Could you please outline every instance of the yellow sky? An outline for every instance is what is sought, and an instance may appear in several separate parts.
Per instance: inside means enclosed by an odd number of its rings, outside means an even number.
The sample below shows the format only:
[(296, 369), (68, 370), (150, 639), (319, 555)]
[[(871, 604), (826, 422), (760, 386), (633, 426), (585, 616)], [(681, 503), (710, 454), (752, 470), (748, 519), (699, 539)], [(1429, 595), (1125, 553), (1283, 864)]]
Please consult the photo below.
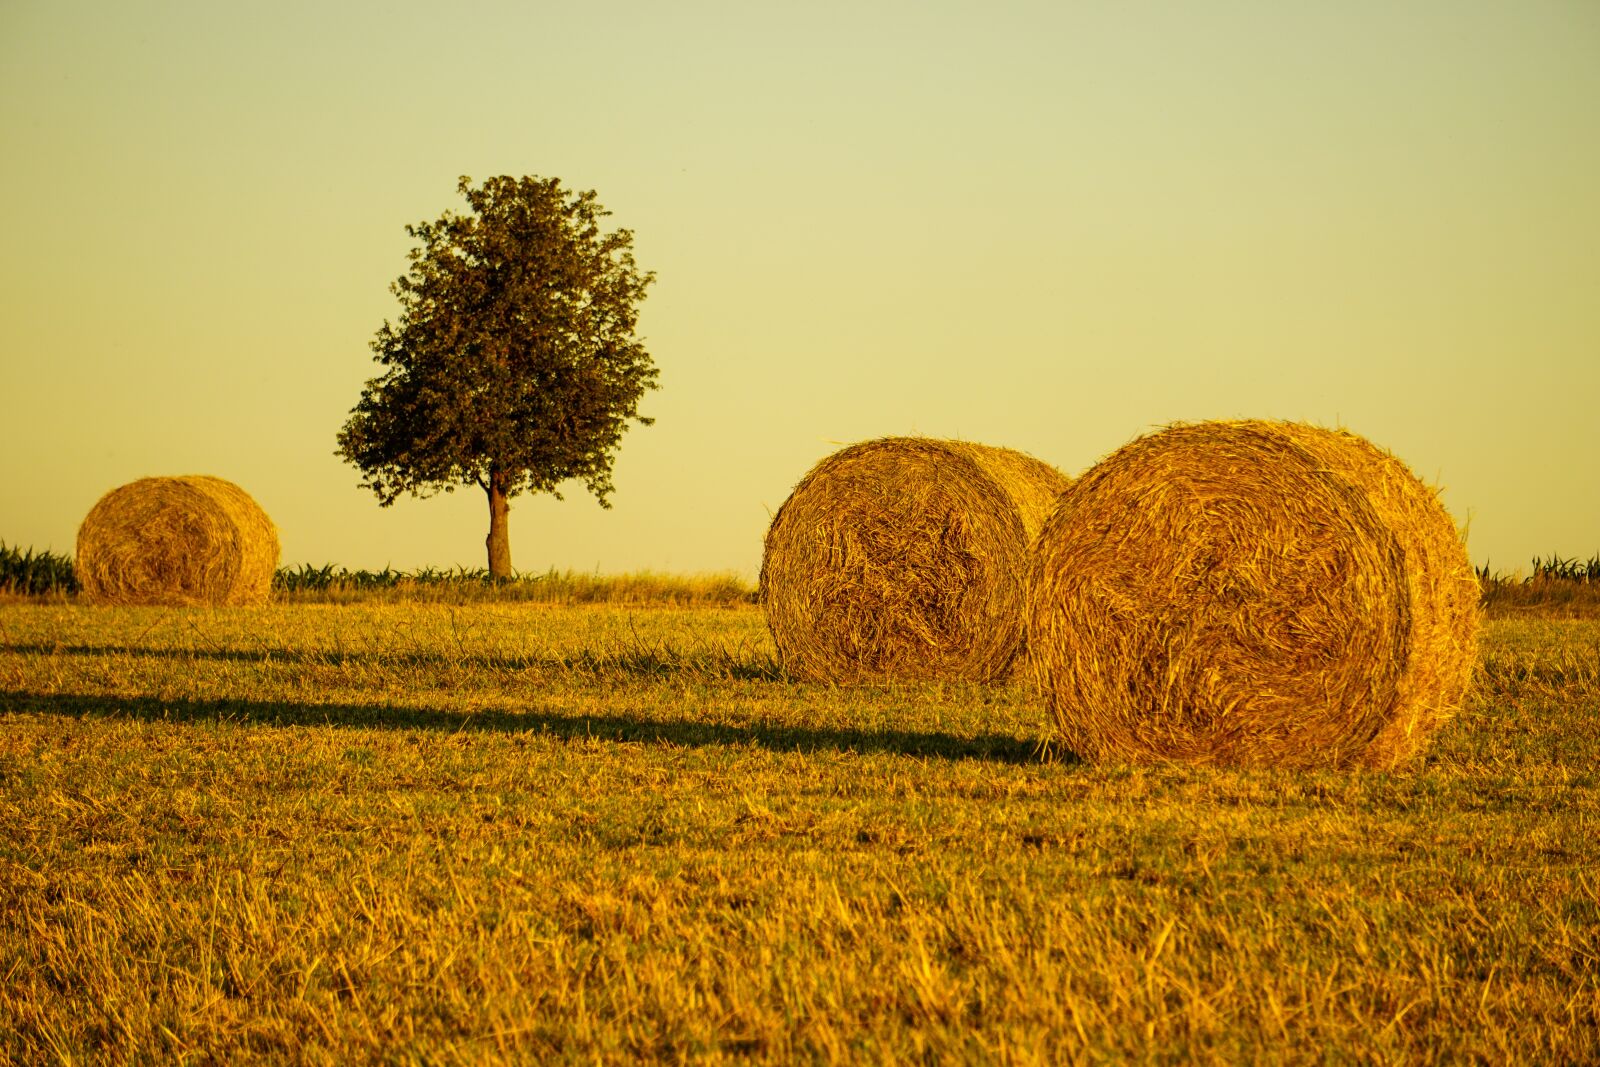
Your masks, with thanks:
[(657, 278), (641, 323), (663, 384), (644, 406), (659, 421), (624, 438), (610, 512), (582, 493), (513, 502), (512, 555), (518, 568), (756, 572), (767, 518), (809, 466), (841, 443), (890, 433), (955, 436), (1029, 450), (1073, 475), (1140, 432), (1173, 420), (1250, 416), (1298, 418), (1360, 431), (1443, 485), (1477, 561), (1508, 569), (1550, 552), (1589, 556), (1600, 544), (1600, 4), (1570, 2), (822, 3), (343, 5), (84, 4), (0, 4), (0, 195), (8, 209), (0, 275), (0, 541), (69, 552), (82, 514), (108, 489), (146, 474), (215, 473), (244, 485), (281, 526), (286, 564), (482, 566), (486, 507), (477, 489), (381, 509), (334, 453), (334, 436), (374, 366), (366, 342), (396, 307), (386, 287), (405, 268), (406, 225), (457, 208), (456, 177), (538, 174), (597, 191)]

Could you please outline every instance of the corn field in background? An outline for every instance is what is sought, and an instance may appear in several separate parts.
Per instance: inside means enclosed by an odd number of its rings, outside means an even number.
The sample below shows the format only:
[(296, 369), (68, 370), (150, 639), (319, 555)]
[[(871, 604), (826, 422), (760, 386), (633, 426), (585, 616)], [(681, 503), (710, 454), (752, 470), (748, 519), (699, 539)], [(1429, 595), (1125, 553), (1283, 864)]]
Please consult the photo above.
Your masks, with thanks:
[(39, 552), (12, 547), (0, 540), (0, 593), (30, 596), (45, 596), (74, 593), (78, 588), (71, 557), (46, 551)]
[[(647, 573), (613, 576), (555, 571), (522, 574), (496, 582), (485, 568), (350, 569), (330, 563), (320, 566), (305, 563), (276, 570), (273, 585), (275, 599), (338, 602), (373, 599), (502, 600), (574, 604), (632, 602), (731, 606), (755, 602), (756, 591), (736, 575), (671, 576)], [(1528, 574), (1494, 571), (1488, 564), (1477, 568), (1485, 608), (1492, 614), (1500, 610), (1523, 610), (1543, 605), (1578, 611), (1592, 609), (1600, 613), (1600, 553), (1588, 559), (1534, 556)], [(52, 598), (78, 593), (71, 555), (16, 547), (0, 540), (0, 594)]]
[(1585, 562), (1577, 559), (1566, 560), (1558, 556), (1552, 556), (1547, 560), (1536, 556), (1533, 561), (1533, 579), (1600, 583), (1600, 555), (1595, 555)]
[[(279, 601), (341, 603), (359, 601), (417, 600), (460, 603), (484, 600), (566, 604), (644, 603), (704, 607), (726, 607), (755, 603), (755, 590), (737, 574), (668, 575), (645, 572), (610, 576), (558, 571), (519, 574), (508, 580), (494, 580), (485, 568), (420, 568), (409, 572), (389, 567), (380, 570), (350, 569), (329, 563), (320, 567), (309, 564), (279, 568), (273, 578), (273, 598)], [(65, 597), (80, 591), (70, 555), (10, 547), (0, 541), (0, 596)]]

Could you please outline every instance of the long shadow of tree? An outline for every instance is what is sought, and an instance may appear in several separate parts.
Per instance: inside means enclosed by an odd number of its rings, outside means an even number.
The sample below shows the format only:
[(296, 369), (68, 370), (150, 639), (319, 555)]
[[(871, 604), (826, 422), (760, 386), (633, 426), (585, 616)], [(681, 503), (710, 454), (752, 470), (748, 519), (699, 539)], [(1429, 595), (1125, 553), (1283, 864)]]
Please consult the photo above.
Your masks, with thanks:
[(973, 759), (1017, 765), (1042, 763), (1040, 747), (1033, 741), (1006, 734), (955, 735), (950, 733), (793, 726), (767, 723), (743, 725), (687, 720), (650, 720), (617, 715), (564, 714), (541, 709), (454, 711), (436, 708), (369, 704), (304, 704), (276, 701), (167, 699), (145, 696), (128, 697), (0, 691), (0, 710), (34, 714), (185, 723), (227, 723), (261, 725), (537, 734), (564, 740), (604, 740), (685, 746), (747, 746), (787, 752), (832, 751), (958, 760)]

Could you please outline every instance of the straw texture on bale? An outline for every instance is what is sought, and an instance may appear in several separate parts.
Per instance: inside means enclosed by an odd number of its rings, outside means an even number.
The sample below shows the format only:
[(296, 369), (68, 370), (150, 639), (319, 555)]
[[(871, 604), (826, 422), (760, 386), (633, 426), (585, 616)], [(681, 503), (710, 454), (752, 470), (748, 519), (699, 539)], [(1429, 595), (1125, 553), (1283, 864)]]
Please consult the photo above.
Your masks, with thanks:
[(774, 517), (767, 533), (759, 593), (771, 634), (788, 671), (798, 678), (845, 683), (896, 680), (992, 681), (1006, 674), (1021, 643), (1029, 547), (1068, 480), (1051, 466), (1020, 452), (967, 442), (903, 437), (860, 442), (828, 456), (804, 477)]
[(260, 604), (267, 600), (280, 553), (277, 532), (267, 515), (243, 489), (218, 477), (196, 476), (144, 478), (110, 491), (89, 511), (78, 532), (75, 569), (82, 595), (90, 601), (119, 604), (226, 605)]
[(1030, 674), (1052, 712), (1067, 745), (1085, 759), (1200, 763), (1245, 766), (1394, 766), (1415, 755), (1462, 703), (1476, 658), (1479, 586), (1454, 523), (1436, 496), (1396, 458), (1354, 434), (1292, 423), (1241, 421), (1178, 425), (1134, 441), (1086, 472), (1063, 496), (1036, 543), (1027, 629)]

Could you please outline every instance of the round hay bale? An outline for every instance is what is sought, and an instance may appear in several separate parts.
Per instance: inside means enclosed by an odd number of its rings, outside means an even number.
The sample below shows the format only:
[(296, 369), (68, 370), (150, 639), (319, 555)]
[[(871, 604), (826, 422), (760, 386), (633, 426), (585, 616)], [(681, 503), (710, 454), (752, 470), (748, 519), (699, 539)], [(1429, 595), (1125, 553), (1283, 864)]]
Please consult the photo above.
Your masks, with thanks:
[(1437, 497), (1397, 459), (1354, 434), (1291, 423), (1240, 420), (1175, 426), (1134, 441), (1093, 467), (1064, 494), (1036, 542), (1027, 625), (1029, 671), (1069, 746), (1084, 759), (1266, 766), (1394, 766), (1414, 755), (1462, 703), (1475, 661), (1479, 595), (1476, 577), (1454, 524)]
[(108, 492), (89, 512), (78, 531), (75, 568), (82, 595), (90, 601), (117, 604), (240, 605), (264, 603), (268, 598), (279, 555), (278, 533), (266, 514), (247, 493), (232, 483), (212, 476), (148, 477)]
[(966, 442), (898, 437), (853, 444), (824, 459), (800, 481), (773, 519), (766, 537), (759, 592), (769, 628), (787, 670), (796, 677), (842, 683), (895, 680), (991, 681), (1005, 675), (1021, 643), (1029, 546), (1068, 480), (1051, 466), (1020, 452)]

